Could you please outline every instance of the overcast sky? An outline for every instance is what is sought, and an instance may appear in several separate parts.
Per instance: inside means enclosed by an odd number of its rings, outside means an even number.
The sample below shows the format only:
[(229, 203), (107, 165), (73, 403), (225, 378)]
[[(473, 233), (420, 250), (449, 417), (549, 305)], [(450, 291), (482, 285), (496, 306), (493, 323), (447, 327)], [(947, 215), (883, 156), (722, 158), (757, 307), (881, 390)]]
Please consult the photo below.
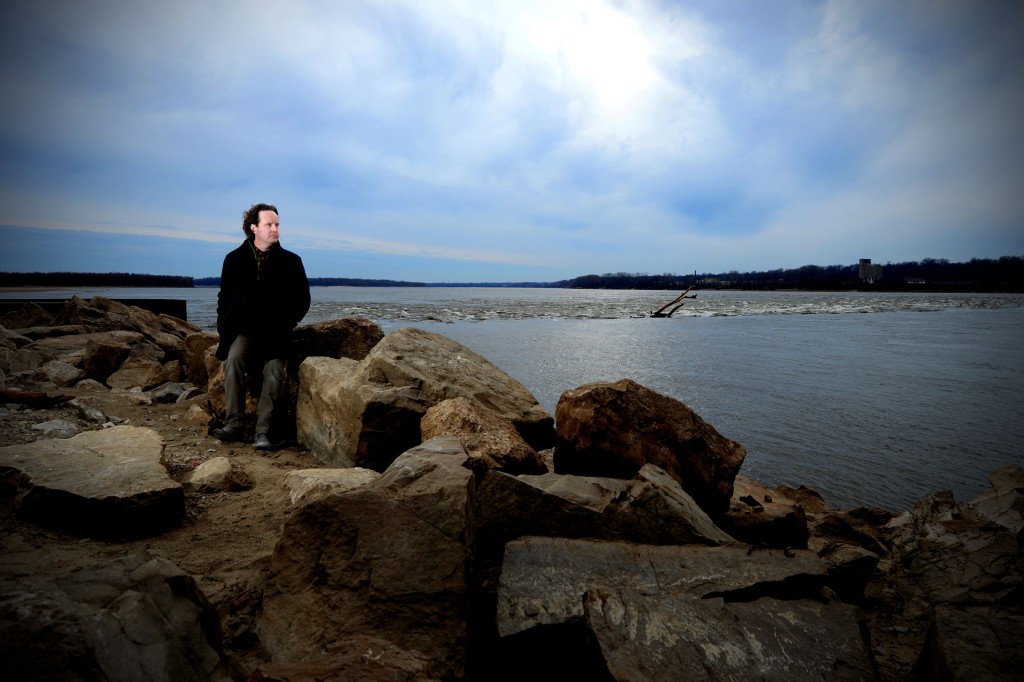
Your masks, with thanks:
[(242, 241), (241, 214), (253, 202), (279, 206), (283, 245), (301, 254), (309, 275), (427, 281), (548, 281), (604, 272), (688, 273), (856, 263), (1024, 255), (1024, 2), (975, 0), (604, 2), (600, 0), (184, 1), (7, 0), (0, 11), (0, 84), (6, 100), (0, 112), (0, 271), (112, 271), (215, 277), (226, 252)]

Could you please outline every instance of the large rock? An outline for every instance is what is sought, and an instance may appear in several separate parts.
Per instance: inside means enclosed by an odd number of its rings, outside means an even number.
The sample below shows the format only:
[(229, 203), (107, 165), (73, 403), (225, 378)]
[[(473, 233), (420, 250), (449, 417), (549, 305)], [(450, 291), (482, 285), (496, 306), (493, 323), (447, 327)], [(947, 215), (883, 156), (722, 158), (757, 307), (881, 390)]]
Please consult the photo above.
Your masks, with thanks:
[[(122, 348), (126, 348), (137, 357), (146, 357), (158, 360), (164, 360), (164, 352), (159, 347), (145, 340), (143, 336), (135, 332), (122, 330), (56, 336), (40, 339), (22, 347), (21, 351), (33, 352), (48, 360), (57, 359), (84, 368), (87, 360), (91, 363), (95, 361), (104, 370), (112, 370), (129, 355), (123, 353)], [(89, 356), (100, 352), (104, 357), (98, 360)], [(110, 356), (120, 357), (115, 361), (108, 360)]]
[(872, 679), (876, 677), (862, 632), (858, 608), (837, 602), (822, 602), (819, 592), (826, 573), (819, 559), (809, 551), (762, 550), (752, 553), (741, 547), (698, 547), (656, 546), (568, 539), (527, 537), (507, 544), (497, 603), (498, 631), (505, 638), (503, 651), (496, 663), (514, 680), (549, 675), (552, 671), (533, 647), (546, 639), (542, 647), (558, 650), (563, 642), (595, 641), (596, 647), (575, 649), (588, 659), (555, 664), (561, 672), (584, 668), (611, 679), (677, 680), (684, 679), (723, 680)]
[(494, 468), (513, 474), (536, 474), (546, 472), (546, 467), (537, 452), (527, 444), (510, 420), (465, 397), (459, 397), (440, 402), (427, 410), (420, 422), (422, 439), (427, 440), (440, 435), (458, 436), (471, 459), (471, 463), (486, 468)]
[[(169, 377), (170, 372), (165, 369), (165, 365), (156, 360), (148, 359), (137, 359), (129, 357), (118, 369), (107, 378), (107, 384), (112, 388), (129, 389), (137, 387), (146, 390), (153, 388), (168, 381), (174, 381), (178, 377)], [(180, 365), (174, 365), (175, 369), (179, 369)]]
[(130, 426), (118, 426), (104, 430), (83, 432), (71, 438), (46, 440), (0, 448), (0, 473), (18, 493), (17, 503), (19, 514), (37, 522), (98, 537), (116, 537), (154, 534), (180, 522), (184, 516), (184, 496), (181, 486), (168, 475), (163, 459), (164, 442), (153, 429)]
[(65, 387), (73, 385), (82, 379), (86, 377), (86, 372), (75, 366), (59, 360), (51, 360), (40, 367), (35, 374), (35, 378), (40, 381), (51, 383), (58, 387)]
[(1018, 464), (1008, 464), (987, 477), (992, 487), (970, 502), (970, 507), (980, 515), (1002, 526), (1017, 536), (1019, 541), (1024, 535), (1024, 472)]
[(743, 446), (721, 435), (682, 402), (655, 392), (625, 378), (614, 383), (602, 382), (589, 384), (563, 392), (556, 407), (557, 438), (554, 457), (556, 472), (570, 474), (630, 478), (647, 462), (655, 464), (675, 478), (703, 509), (713, 516), (727, 512), (732, 495), (734, 479), (742, 464), (746, 453)]
[(323, 497), (298, 507), (287, 521), (271, 561), (260, 624), (261, 641), (275, 663), (293, 663), (329, 655), (331, 643), (358, 635), (377, 637), (428, 660), (430, 676), (447, 679), (462, 678), (467, 654), (471, 542), (470, 508), (474, 482), (464, 451), (456, 439), (438, 438), (402, 455), (374, 483)]
[(0, 316), (0, 325), (10, 329), (20, 329), (38, 326), (47, 326), (53, 324), (55, 318), (43, 308), (36, 303), (28, 302)]
[(132, 344), (141, 341), (143, 337), (133, 332), (112, 332), (108, 335), (120, 334), (121, 338), (117, 340), (101, 335), (95, 335), (88, 339), (85, 347), (82, 366), (88, 377), (104, 384), (108, 377), (118, 369), (123, 361), (129, 356)]
[(293, 354), (296, 368), (306, 357), (315, 356), (362, 360), (384, 336), (382, 328), (376, 323), (366, 319), (349, 317), (322, 321), (297, 327), (293, 335)]
[(0, 348), (5, 348), (10, 350), (14, 350), (20, 347), (32, 343), (31, 339), (7, 327), (0, 324)]
[(209, 378), (206, 357), (207, 350), (216, 346), (219, 340), (219, 334), (215, 332), (196, 332), (185, 337), (183, 345), (183, 355), (184, 369), (186, 380), (196, 386), (205, 389)]
[(28, 578), (5, 582), (0, 590), (0, 665), (6, 680), (55, 680), (78, 681), (107, 680), (112, 682), (204, 680), (229, 682), (228, 667), (222, 651), (218, 616), (192, 578), (165, 559), (144, 552), (75, 572), (52, 582)]
[(410, 327), (391, 331), (358, 363), (346, 359), (308, 358), (301, 364), (297, 419), (299, 440), (323, 461), (344, 466), (356, 465), (382, 471), (401, 453), (421, 442), (420, 419), (430, 407), (450, 398), (466, 397), (510, 420), (527, 443), (536, 450), (548, 447), (553, 439), (552, 419), (525, 387), (476, 353), (444, 336)]
[[(889, 522), (884, 543), (892, 552), (879, 567), (887, 571), (868, 586), (878, 604), (871, 615), (873, 637), (886, 643), (877, 660), (887, 679), (906, 679), (916, 658), (919, 679), (966, 679), (963, 671), (978, 670), (973, 679), (990, 679), (984, 674), (1006, 664), (1005, 648), (1019, 637), (1021, 610), (1021, 586), (1024, 582), (1024, 558), (1017, 533), (981, 515), (968, 504), (959, 504), (948, 490), (924, 496), (911, 511), (900, 514)], [(1000, 622), (1010, 628), (1003, 637)]]
[(890, 524), (892, 535), (893, 573), (908, 609), (920, 616), (926, 616), (935, 604), (997, 604), (1017, 593), (1024, 582), (1024, 562), (1016, 536), (1007, 529), (978, 515), (966, 505), (957, 504), (950, 491), (941, 491), (920, 499), (912, 511), (896, 517)]
[(981, 680), (988, 682), (1020, 682), (1023, 671), (1020, 656), (1024, 648), (1024, 615), (990, 607), (961, 607), (939, 606), (934, 611), (929, 623), (924, 647), (914, 666), (908, 679), (923, 682), (943, 681), (974, 682)]
[(800, 505), (783, 494), (741, 474), (735, 477), (732, 497), (729, 510), (718, 522), (722, 528), (738, 539), (752, 545), (782, 548), (789, 547), (806, 548), (809, 534), (806, 513)]
[(182, 359), (184, 338), (191, 334), (201, 331), (200, 328), (185, 321), (165, 314), (158, 315), (148, 310), (135, 306), (131, 306), (99, 296), (86, 300), (74, 295), (65, 305), (55, 322), (64, 325), (72, 324), (81, 325), (89, 332), (120, 330), (134, 331), (141, 334), (149, 341), (160, 347), (169, 359)]
[(81, 325), (51, 325), (25, 328), (18, 330), (22, 335), (33, 340), (37, 340), (54, 337), (65, 336), (72, 336), (86, 333), (86, 328)]
[(479, 542), (499, 548), (507, 541), (526, 535), (536, 535), (617, 540), (649, 544), (700, 544), (713, 545), (734, 542), (733, 538), (716, 526), (671, 477), (654, 465), (645, 465), (632, 480), (552, 474), (512, 476), (498, 471), (489, 471), (480, 484), (476, 497), (476, 517)]
[(288, 488), (290, 501), (294, 505), (304, 504), (337, 492), (342, 492), (366, 486), (374, 482), (382, 475), (378, 472), (356, 467), (358, 468), (326, 468), (297, 470), (287, 473), (284, 484)]

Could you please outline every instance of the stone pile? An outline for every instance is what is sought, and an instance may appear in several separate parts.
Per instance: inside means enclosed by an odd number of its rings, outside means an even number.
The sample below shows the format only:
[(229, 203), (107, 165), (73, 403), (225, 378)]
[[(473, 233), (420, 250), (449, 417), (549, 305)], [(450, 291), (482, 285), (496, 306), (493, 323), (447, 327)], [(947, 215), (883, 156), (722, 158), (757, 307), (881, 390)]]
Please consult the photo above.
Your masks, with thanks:
[[(406, 327), (385, 335), (367, 320), (340, 320), (301, 328), (290, 370), (295, 380), (295, 434), (324, 466), (283, 474), (279, 484), (294, 506), (262, 577), (256, 630), (265, 659), (251, 671), (233, 670), (212, 609), (191, 578), (155, 556), (135, 555), (73, 573), (56, 582), (6, 581), (0, 595), (0, 656), (8, 679), (64, 675), (66, 679), (438, 680), (605, 679), (1019, 680), (1018, 652), (1024, 649), (1022, 534), (1024, 530), (1024, 473), (1013, 463), (993, 474), (991, 491), (966, 504), (944, 491), (927, 497), (904, 514), (870, 508), (837, 510), (808, 488), (769, 488), (740, 474), (745, 452), (682, 403), (628, 380), (591, 384), (564, 392), (552, 420), (527, 389), (476, 353), (441, 335)], [(3, 488), (25, 519), (78, 533), (116, 537), (158, 534), (185, 519), (182, 490), (231, 493), (254, 485), (244, 469), (228, 458), (214, 458), (175, 480), (161, 465), (161, 447), (144, 428), (108, 425), (90, 432), (0, 448)], [(9, 385), (24, 377), (48, 381), (55, 391), (88, 380), (157, 399), (162, 387), (206, 391), (210, 416), (216, 418), (217, 364), (210, 354), (217, 336), (174, 321), (77, 298), (59, 318), (45, 323), (29, 308), (3, 321), (0, 366)]]

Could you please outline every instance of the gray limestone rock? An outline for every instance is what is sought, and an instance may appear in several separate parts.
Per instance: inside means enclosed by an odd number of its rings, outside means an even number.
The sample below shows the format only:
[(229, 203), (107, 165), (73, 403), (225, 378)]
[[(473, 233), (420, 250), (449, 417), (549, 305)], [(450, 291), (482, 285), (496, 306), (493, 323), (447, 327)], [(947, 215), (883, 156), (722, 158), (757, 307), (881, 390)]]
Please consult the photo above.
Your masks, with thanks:
[(49, 439), (66, 439), (70, 438), (79, 432), (79, 427), (75, 424), (62, 419), (53, 419), (33, 425), (31, 429), (40, 433), (41, 437)]
[(537, 452), (527, 444), (510, 420), (465, 397), (458, 397), (443, 401), (429, 408), (423, 416), (420, 423), (422, 437), (425, 441), (441, 435), (457, 436), (463, 444), (475, 467), (494, 468), (514, 474), (538, 474), (546, 471), (546, 467)]
[(251, 489), (254, 484), (252, 477), (237, 463), (226, 457), (214, 457), (202, 463), (186, 475), (182, 481), (184, 488), (190, 492), (207, 494), (221, 492), (234, 492)]
[(1020, 681), (1022, 674), (1020, 655), (1024, 648), (1024, 615), (984, 606), (938, 606), (933, 612), (929, 623), (924, 647), (911, 672), (909, 679), (922, 682), (940, 680), (944, 681), (971, 682), (982, 680), (986, 682)]
[(497, 625), (499, 633), (509, 640), (504, 653), (524, 678), (543, 670), (514, 644), (530, 631), (557, 636), (561, 628), (582, 626), (596, 643), (604, 667), (612, 679), (676, 680), (681, 679), (729, 680), (742, 679), (875, 679), (875, 672), (860, 628), (861, 614), (856, 607), (820, 599), (826, 568), (814, 554), (805, 550), (751, 550), (741, 547), (658, 546), (559, 538), (527, 537), (508, 543), (498, 592)]
[(300, 386), (297, 411), (298, 439), (323, 461), (344, 466), (361, 466), (382, 472), (400, 453), (422, 442), (420, 420), (430, 407), (450, 398), (466, 397), (510, 420), (527, 443), (536, 449), (548, 446), (553, 439), (552, 420), (525, 387), (476, 353), (444, 336), (408, 326), (392, 331), (361, 361), (308, 357), (299, 370)]
[(1002, 526), (1021, 539), (1024, 534), (1024, 472), (1018, 464), (1007, 464), (988, 477), (992, 488), (970, 502), (970, 506), (980, 515)]
[(37, 522), (100, 537), (116, 537), (154, 534), (180, 522), (184, 515), (184, 496), (181, 486), (169, 477), (163, 462), (163, 440), (152, 429), (130, 426), (118, 426), (98, 431), (86, 431), (71, 438), (45, 440), (0, 448), (0, 473), (18, 489), (17, 505), (19, 514)]
[(77, 571), (54, 581), (37, 581), (30, 577), (4, 583), (0, 591), (0, 668), (6, 680), (43, 680), (133, 682), (140, 680), (178, 682), (183, 680), (229, 682), (228, 667), (222, 651), (218, 616), (192, 578), (165, 559), (145, 552)]
[(295, 505), (305, 504), (330, 494), (359, 488), (373, 483), (381, 474), (372, 470), (355, 467), (356, 468), (331, 468), (305, 469), (290, 472), (285, 479), (285, 485), (288, 489), (291, 503)]
[(454, 680), (464, 676), (467, 653), (471, 545), (467, 538), (473, 478), (460, 445), (431, 442), (399, 458), (376, 482), (343, 492), (334, 493), (297, 507), (289, 518), (273, 554), (263, 602), (260, 626), (261, 640), (275, 663), (293, 663), (327, 655), (331, 643), (358, 635), (376, 637), (409, 651), (419, 651), (428, 662), (430, 675)]

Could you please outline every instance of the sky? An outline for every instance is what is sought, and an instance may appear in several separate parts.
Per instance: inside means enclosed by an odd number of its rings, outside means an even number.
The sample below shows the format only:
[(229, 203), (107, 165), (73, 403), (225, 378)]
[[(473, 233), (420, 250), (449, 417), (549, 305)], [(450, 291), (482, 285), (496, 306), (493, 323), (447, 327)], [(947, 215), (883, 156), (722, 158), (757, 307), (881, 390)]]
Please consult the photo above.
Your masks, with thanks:
[(242, 1), (6, 0), (0, 14), (0, 236), (0, 272), (131, 272), (199, 277), (218, 276), (225, 253), (242, 242), (241, 215), (254, 202), (279, 207), (282, 245), (300, 254), (310, 277), (349, 277), (431, 282), (555, 281), (588, 274), (721, 272), (852, 264), (865, 257), (877, 263), (1024, 255), (1024, 2), (991, 0), (796, 0), (665, 2), (634, 0), (336, 0)]

